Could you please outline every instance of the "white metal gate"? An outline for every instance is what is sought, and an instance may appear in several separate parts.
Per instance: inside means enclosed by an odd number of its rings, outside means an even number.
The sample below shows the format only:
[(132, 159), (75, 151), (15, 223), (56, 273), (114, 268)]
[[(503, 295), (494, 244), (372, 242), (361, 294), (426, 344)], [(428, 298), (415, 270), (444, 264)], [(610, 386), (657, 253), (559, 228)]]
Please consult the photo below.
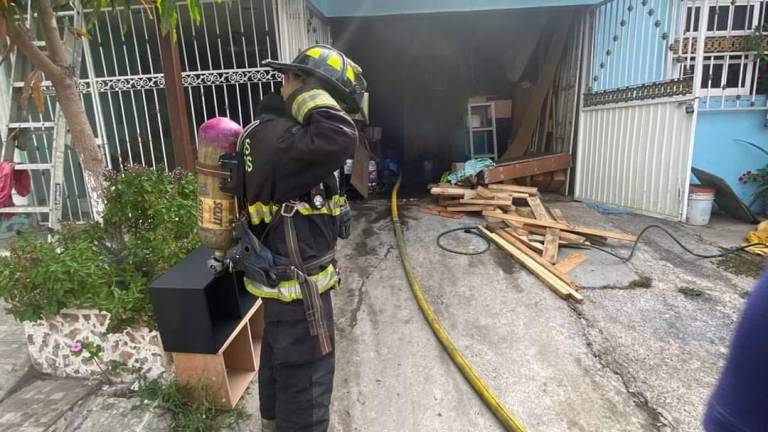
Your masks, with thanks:
[(689, 44), (688, 56), (676, 56), (669, 48), (671, 35), (685, 34), (685, 28), (695, 22), (700, 36), (707, 27), (708, 13), (699, 18), (697, 8), (686, 7), (690, 1), (645, 0), (641, 2), (612, 0), (594, 10), (593, 33), (588, 48), (592, 57), (590, 86), (582, 99), (576, 165), (575, 199), (619, 207), (654, 216), (675, 219), (685, 219), (692, 157), (694, 132), (699, 108), (697, 104), (700, 88), (702, 64), (701, 43)]
[(693, 115), (685, 112), (686, 99), (673, 99), (582, 110), (577, 159), (575, 199), (594, 202), (630, 209), (655, 216), (681, 218), (683, 213), (682, 203), (688, 183), (693, 127)]
[[(174, 167), (169, 121), (166, 106), (159, 37), (155, 22), (143, 6), (133, 6), (128, 14), (102, 12), (86, 54), (88, 75), (81, 80), (81, 92), (96, 94), (90, 100), (89, 108), (110, 168), (118, 169), (127, 165)], [(181, 55), (182, 77), (193, 131), (208, 119), (218, 116), (228, 117), (241, 124), (250, 123), (254, 117), (257, 104), (266, 93), (274, 91), (281, 78), (280, 74), (261, 66), (262, 60), (277, 56), (277, 39), (274, 11), (269, 0), (237, 0), (230, 2), (203, 1), (200, 25), (194, 26), (186, 3), (178, 3), (178, 47)]]
[[(194, 26), (186, 2), (178, 2), (178, 45), (183, 70), (182, 74), (193, 133), (205, 120), (218, 116), (226, 116), (245, 126), (253, 120), (258, 103), (266, 94), (277, 90), (282, 76), (277, 72), (261, 66), (263, 59), (291, 59), (300, 50), (313, 43), (331, 43), (329, 23), (305, 0), (235, 0), (228, 2), (202, 0), (201, 22)], [(102, 11), (92, 29), (89, 42), (83, 45), (82, 65), (79, 86), (90, 121), (109, 168), (118, 170), (131, 165), (171, 168), (175, 166), (165, 95), (165, 84), (160, 53), (160, 43), (156, 22), (141, 5), (119, 7)], [(65, 155), (64, 221), (79, 222), (90, 218), (89, 202), (77, 157), (69, 149)], [(51, 132), (29, 135), (27, 149), (21, 156), (23, 162), (50, 163)], [(48, 189), (46, 176), (34, 175), (31, 202), (39, 207), (47, 204)], [(45, 82), (46, 110), (42, 117), (30, 109), (29, 122), (51, 123), (55, 96), (49, 83)], [(77, 10), (57, 13), (61, 30), (66, 32)], [(11, 81), (23, 81), (23, 77), (11, 70)], [(2, 225), (0, 234), (11, 229)], [(45, 223), (45, 214), (38, 219)]]

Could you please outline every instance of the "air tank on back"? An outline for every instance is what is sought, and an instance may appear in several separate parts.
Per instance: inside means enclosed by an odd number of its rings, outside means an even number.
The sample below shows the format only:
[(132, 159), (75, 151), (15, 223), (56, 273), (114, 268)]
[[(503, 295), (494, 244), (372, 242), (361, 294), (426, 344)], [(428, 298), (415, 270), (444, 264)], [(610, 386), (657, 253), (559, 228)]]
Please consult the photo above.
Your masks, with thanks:
[(223, 154), (232, 153), (236, 151), (237, 142), (242, 132), (242, 126), (227, 118), (217, 117), (207, 121), (200, 126), (198, 133), (198, 144), (197, 177), (198, 181), (197, 202), (198, 235), (203, 245), (214, 250), (217, 256), (223, 256), (225, 251), (234, 245), (235, 241), (232, 234), (232, 224), (237, 216), (234, 196), (221, 191), (220, 184), (222, 177), (222, 171), (219, 167), (219, 157)]

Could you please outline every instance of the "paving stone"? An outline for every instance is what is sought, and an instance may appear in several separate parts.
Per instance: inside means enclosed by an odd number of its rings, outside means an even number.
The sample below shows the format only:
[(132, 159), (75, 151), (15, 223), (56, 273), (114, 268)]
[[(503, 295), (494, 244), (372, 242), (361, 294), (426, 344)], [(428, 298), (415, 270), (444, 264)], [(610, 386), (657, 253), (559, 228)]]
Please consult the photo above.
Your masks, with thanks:
[(0, 432), (15, 432), (20, 431), (43, 432), (53, 425), (82, 399), (94, 390), (96, 383), (72, 379), (40, 379), (12, 394), (0, 404)]

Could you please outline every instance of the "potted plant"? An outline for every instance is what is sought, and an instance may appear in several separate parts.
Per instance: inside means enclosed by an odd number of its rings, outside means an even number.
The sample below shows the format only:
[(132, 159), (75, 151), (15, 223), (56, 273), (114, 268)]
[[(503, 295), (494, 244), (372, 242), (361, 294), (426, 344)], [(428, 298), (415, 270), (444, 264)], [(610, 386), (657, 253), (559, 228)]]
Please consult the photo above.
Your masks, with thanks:
[(768, 191), (768, 163), (767, 165), (754, 171), (746, 171), (739, 176), (738, 181), (742, 184), (758, 183), (758, 187), (754, 192), (752, 201), (748, 204), (751, 208), (762, 196), (765, 201), (765, 212), (768, 216), (768, 194), (765, 192)]

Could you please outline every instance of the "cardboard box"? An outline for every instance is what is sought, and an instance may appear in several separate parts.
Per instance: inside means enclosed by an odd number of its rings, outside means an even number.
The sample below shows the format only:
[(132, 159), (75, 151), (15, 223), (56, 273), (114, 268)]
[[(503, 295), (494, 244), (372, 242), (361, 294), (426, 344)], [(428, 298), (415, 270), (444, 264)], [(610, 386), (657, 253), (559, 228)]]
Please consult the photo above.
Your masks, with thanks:
[(512, 114), (512, 99), (503, 99), (497, 96), (473, 96), (468, 99), (468, 104), (477, 103), (494, 102), (495, 114), (496, 118), (511, 118)]
[(495, 114), (496, 118), (512, 118), (512, 100), (506, 99), (504, 100), (494, 100)]

